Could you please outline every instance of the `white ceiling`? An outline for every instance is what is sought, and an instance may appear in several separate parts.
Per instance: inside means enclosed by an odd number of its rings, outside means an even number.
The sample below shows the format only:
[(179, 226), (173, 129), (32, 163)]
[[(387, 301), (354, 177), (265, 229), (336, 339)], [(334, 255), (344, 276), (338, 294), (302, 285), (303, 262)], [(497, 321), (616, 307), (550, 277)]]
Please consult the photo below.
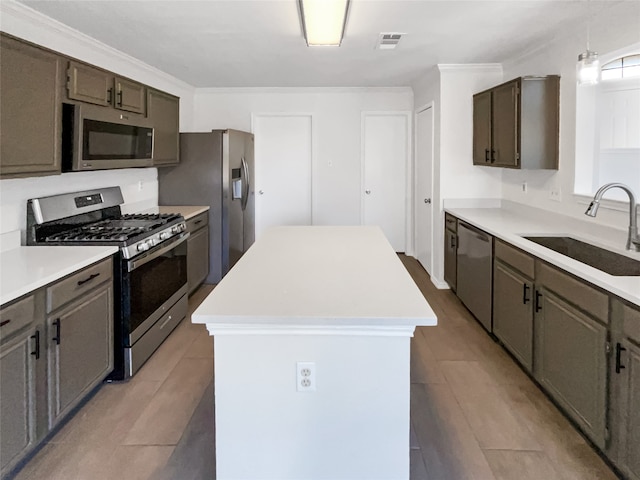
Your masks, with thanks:
[[(586, 36), (586, 19), (612, 11), (621, 22), (634, 22), (640, 28), (640, 0), (519, 0), (497, 1), (471, 0), (466, 1), (398, 0), (352, 0), (342, 47), (307, 47), (302, 35), (296, 0), (18, 0), (24, 4), (127, 54), (139, 59), (196, 87), (268, 87), (407, 86), (422, 73), (437, 63), (501, 63), (551, 39), (566, 36)], [(401, 32), (406, 34), (395, 50), (376, 50), (375, 46), (380, 32)]]

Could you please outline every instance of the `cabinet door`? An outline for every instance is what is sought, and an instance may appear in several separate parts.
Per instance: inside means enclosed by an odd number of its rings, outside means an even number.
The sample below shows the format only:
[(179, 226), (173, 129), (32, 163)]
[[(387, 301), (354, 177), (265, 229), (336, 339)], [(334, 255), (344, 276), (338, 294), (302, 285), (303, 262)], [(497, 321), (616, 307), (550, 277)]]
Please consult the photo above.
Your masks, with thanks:
[(490, 165), (492, 156), (491, 147), (492, 111), (492, 100), (491, 91), (473, 95), (473, 165)]
[(35, 341), (36, 329), (33, 328), (20, 336), (17, 340), (2, 347), (0, 355), (0, 472), (3, 474), (13, 467), (35, 440), (35, 355)]
[(0, 73), (0, 176), (26, 176), (30, 174), (53, 174), (60, 173), (61, 140), (61, 103), (60, 94), (63, 72), (60, 57), (10, 38), (3, 36), (0, 39), (0, 55), (2, 62)]
[(457, 237), (455, 233), (445, 228), (445, 247), (444, 270), (444, 279), (449, 285), (454, 292), (456, 289), (457, 251)]
[(209, 271), (209, 231), (207, 226), (196, 231), (187, 241), (188, 254), (187, 259), (188, 289), (190, 294), (202, 283), (207, 276)]
[(48, 319), (49, 364), (49, 423), (51, 428), (63, 417), (95, 386), (103, 380), (113, 367), (113, 300), (112, 287), (110, 283), (91, 292), (58, 314)]
[(531, 372), (532, 367), (533, 331), (533, 311), (532, 306), (533, 286), (531, 282), (521, 275), (499, 262), (494, 262), (493, 319), (493, 331), (511, 353)]
[(622, 367), (619, 374), (620, 389), (621, 417), (618, 429), (620, 437), (621, 466), (632, 480), (640, 480), (640, 348), (628, 341), (622, 341), (620, 347), (627, 349), (620, 352), (620, 363)]
[(67, 96), (71, 99), (103, 106), (109, 106), (113, 101), (113, 75), (109, 73), (87, 65), (71, 61), (67, 73)]
[(536, 295), (541, 295), (535, 302), (541, 310), (536, 315), (536, 333), (535, 372), (539, 381), (590, 438), (602, 449), (605, 445), (606, 398), (606, 348), (607, 330), (605, 326), (582, 313), (569, 304), (543, 287)]
[(504, 167), (519, 167), (519, 81), (516, 80), (500, 86), (493, 89), (493, 117), (492, 129), (493, 135), (492, 140), (494, 160), (494, 165)]
[(154, 165), (158, 166), (165, 165), (176, 165), (179, 161), (179, 98), (167, 94), (156, 90), (149, 89), (147, 95), (148, 111), (148, 115), (154, 128), (154, 137), (153, 160)]
[(145, 114), (146, 97), (144, 85), (123, 78), (115, 77), (116, 89), (116, 96), (114, 106), (118, 109), (131, 112)]

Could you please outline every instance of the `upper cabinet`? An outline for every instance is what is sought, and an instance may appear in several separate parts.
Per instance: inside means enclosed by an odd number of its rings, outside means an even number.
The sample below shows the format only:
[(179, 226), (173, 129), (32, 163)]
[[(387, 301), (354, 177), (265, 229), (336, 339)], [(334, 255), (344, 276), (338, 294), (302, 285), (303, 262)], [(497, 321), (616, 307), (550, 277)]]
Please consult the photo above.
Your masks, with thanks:
[(154, 129), (153, 162), (154, 166), (166, 166), (178, 164), (179, 158), (179, 98), (160, 91), (149, 88), (147, 91), (147, 114)]
[(0, 56), (2, 60), (2, 67), (0, 71), (0, 151), (0, 178), (54, 174), (60, 173), (61, 143), (61, 86), (63, 82), (63, 60), (60, 56), (4, 35), (0, 39)]
[(521, 77), (477, 94), (473, 98), (473, 164), (480, 165), (524, 169), (558, 169), (559, 133), (559, 75), (541, 77)]
[(144, 114), (146, 103), (145, 88), (142, 84), (116, 76), (112, 73), (81, 63), (69, 60), (67, 75), (67, 95), (69, 99), (104, 106), (112, 106), (123, 111)]

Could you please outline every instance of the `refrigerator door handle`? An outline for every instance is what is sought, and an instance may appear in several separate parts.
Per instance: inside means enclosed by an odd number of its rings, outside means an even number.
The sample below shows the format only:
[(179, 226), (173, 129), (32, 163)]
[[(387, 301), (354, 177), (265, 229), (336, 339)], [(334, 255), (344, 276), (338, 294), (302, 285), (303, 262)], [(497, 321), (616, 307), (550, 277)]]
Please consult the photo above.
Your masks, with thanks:
[(247, 205), (248, 201), (250, 186), (249, 169), (244, 157), (242, 156), (241, 161), (243, 173), (242, 177), (244, 181), (242, 196), (242, 202), (241, 204), (242, 210), (245, 210)]

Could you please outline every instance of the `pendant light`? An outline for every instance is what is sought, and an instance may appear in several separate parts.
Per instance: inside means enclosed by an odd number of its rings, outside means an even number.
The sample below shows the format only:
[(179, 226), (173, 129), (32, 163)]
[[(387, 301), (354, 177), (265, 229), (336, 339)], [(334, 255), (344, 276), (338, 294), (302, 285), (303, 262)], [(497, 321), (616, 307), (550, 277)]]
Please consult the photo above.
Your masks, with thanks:
[(600, 75), (600, 65), (597, 52), (590, 50), (589, 42), (590, 38), (590, 3), (588, 0), (587, 4), (588, 8), (587, 27), (587, 47), (585, 52), (579, 54), (576, 72), (578, 85), (595, 85), (599, 83)]

